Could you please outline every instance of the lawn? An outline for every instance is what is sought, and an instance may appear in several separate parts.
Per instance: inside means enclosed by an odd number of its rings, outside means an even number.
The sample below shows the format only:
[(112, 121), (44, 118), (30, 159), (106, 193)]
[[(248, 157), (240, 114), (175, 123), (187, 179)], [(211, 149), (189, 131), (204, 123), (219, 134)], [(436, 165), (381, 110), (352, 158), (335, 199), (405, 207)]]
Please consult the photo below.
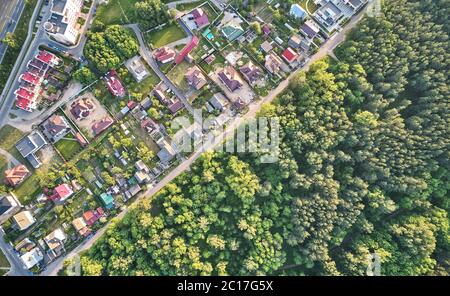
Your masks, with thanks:
[(96, 18), (94, 19), (100, 21), (106, 25), (115, 24), (122, 24), (133, 23), (135, 18), (134, 13), (135, 9), (134, 8), (135, 3), (140, 0), (110, 0), (108, 4), (104, 5), (100, 5), (97, 10)]
[(183, 61), (183, 62), (174, 67), (168, 74), (167, 77), (178, 87), (184, 92), (188, 91), (190, 87), (187, 81), (184, 77), (184, 76), (187, 71), (191, 66), (190, 64), (185, 61)]
[(193, 2), (189, 3), (184, 3), (176, 5), (176, 9), (180, 11), (189, 11), (195, 8), (205, 2), (205, 1), (200, 0), (200, 1)]
[(314, 2), (313, 0), (301, 0), (299, 5), (303, 8), (307, 10), (307, 12), (311, 13), (311, 14), (315, 12), (317, 10), (317, 6)]
[(208, 65), (205, 61), (202, 61), (199, 65), (205, 72), (209, 74), (210, 73), (217, 67), (221, 67), (223, 66), (225, 62), (225, 58), (218, 52), (216, 52), (212, 54), (214, 54), (216, 58), (215, 59), (212, 63)]
[(155, 30), (150, 32), (146, 34), (146, 39), (148, 43), (150, 43), (152, 48), (158, 48), (178, 40), (186, 37), (185, 33), (179, 25), (175, 23), (176, 24), (171, 24), (166, 26), (160, 30)]
[(9, 125), (6, 125), (0, 129), (0, 148), (1, 148), (8, 151), (14, 148), (16, 143), (20, 139), (24, 136), (23, 132)]
[(3, 253), (3, 252), (0, 251), (0, 276), (4, 275), (9, 270), (10, 266), (10, 265), (7, 259)]
[(140, 82), (138, 83), (131, 74), (125, 67), (125, 69), (127, 73), (123, 80), (128, 91), (135, 93), (141, 93), (143, 98), (149, 94), (156, 84), (160, 82), (159, 78), (153, 70), (144, 62), (144, 64), (146, 68), (150, 75)]
[(72, 157), (79, 153), (82, 149), (82, 147), (72, 134), (68, 133), (65, 137), (54, 144), (55, 147), (61, 154), (66, 161), (70, 160)]

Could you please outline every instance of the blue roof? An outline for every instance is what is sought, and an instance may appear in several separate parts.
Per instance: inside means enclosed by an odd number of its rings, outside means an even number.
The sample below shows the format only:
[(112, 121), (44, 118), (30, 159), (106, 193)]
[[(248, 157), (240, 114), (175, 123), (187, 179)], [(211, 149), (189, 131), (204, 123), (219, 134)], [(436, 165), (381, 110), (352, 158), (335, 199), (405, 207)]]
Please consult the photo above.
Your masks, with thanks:
[(296, 4), (291, 5), (290, 14), (295, 16), (297, 18), (302, 18), (302, 19), (306, 17), (307, 15), (307, 13), (300, 5)]
[(103, 193), (100, 196), (100, 197), (102, 201), (105, 205), (106, 207), (111, 206), (113, 205), (114, 201), (113, 196), (111, 194)]

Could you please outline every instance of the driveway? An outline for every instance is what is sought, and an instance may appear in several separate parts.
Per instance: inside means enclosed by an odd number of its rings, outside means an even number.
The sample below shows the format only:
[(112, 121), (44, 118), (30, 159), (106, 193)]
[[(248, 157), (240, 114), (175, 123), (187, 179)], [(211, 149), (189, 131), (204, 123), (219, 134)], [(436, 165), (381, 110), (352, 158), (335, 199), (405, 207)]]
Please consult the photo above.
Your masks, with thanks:
[(25, 267), (22, 261), (11, 245), (5, 241), (3, 237), (5, 233), (4, 232), (2, 228), (0, 226), (0, 248), (1, 250), (5, 255), (11, 266), (11, 267), (7, 275), (12, 276), (32, 276), (33, 274), (25, 268)]

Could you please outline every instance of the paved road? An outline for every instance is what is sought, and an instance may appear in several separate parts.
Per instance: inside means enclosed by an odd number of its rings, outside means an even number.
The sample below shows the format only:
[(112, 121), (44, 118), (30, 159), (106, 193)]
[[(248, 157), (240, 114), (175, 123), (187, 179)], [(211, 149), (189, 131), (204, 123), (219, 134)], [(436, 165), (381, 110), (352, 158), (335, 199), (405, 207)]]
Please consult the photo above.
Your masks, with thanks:
[[(191, 165), (203, 152), (212, 150), (228, 138), (234, 134), (234, 130), (249, 119), (254, 118), (263, 105), (271, 102), (282, 92), (288, 87), (290, 79), (296, 75), (300, 71), (307, 71), (313, 63), (327, 56), (330, 50), (334, 49), (338, 44), (345, 40), (345, 34), (356, 25), (363, 16), (365, 11), (365, 8), (358, 16), (353, 18), (347, 25), (344, 30), (338, 33), (332, 38), (307, 62), (303, 68), (297, 70), (290, 74), (289, 78), (282, 82), (265, 97), (260, 100), (249, 105), (249, 111), (242, 117), (236, 118), (228, 124), (226, 129), (221, 134), (202, 145), (200, 149), (195, 152), (187, 159), (174, 169), (155, 186), (143, 193), (136, 199), (135, 203), (141, 200), (152, 196), (182, 173), (189, 169)], [(104, 233), (108, 229), (110, 222), (101, 229), (92, 237), (77, 247), (67, 255), (59, 258), (50, 264), (41, 274), (42, 276), (56, 275), (61, 268), (65, 259), (71, 258), (80, 252), (89, 249)], [(129, 207), (118, 215), (115, 219), (122, 219), (127, 214)]]
[(33, 274), (25, 268), (25, 267), (22, 261), (9, 243), (5, 242), (4, 238), (3, 237), (5, 233), (4, 232), (2, 228), (0, 226), (0, 248), (1, 250), (5, 255), (11, 266), (11, 267), (7, 275), (12, 276), (32, 276)]
[[(15, 65), (6, 84), (1, 96), (0, 97), (0, 127), (2, 127), (8, 116), (9, 111), (15, 100), (14, 91), (18, 88), (19, 84), (18, 80), (21, 73), (25, 71), (27, 62), (36, 54), (39, 42), (45, 33), (42, 26), (39, 27), (34, 39), (30, 42), (33, 34), (33, 30), (36, 19), (40, 11), (40, 6), (43, 0), (38, 0), (35, 10), (29, 24), (27, 39), (18, 57)], [(43, 7), (44, 13), (43, 19), (47, 19), (50, 13), (50, 6), (48, 5)]]
[[(2, 12), (0, 24), (0, 41), (4, 38), (8, 32), (14, 32), (21, 15), (25, 6), (25, 0), (0, 0), (3, 12)], [(0, 65), (2, 62), (5, 54), (8, 47), (7, 45), (0, 42)]]

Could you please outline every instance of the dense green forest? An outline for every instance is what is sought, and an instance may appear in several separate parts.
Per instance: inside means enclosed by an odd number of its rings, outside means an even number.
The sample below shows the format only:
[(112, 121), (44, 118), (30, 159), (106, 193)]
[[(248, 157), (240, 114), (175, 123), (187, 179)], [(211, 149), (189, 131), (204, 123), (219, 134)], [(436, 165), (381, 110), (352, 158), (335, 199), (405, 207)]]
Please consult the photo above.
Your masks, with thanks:
[(152, 198), (140, 204), (121, 221), (117, 221), (106, 233), (81, 259), (83, 275), (226, 275), (274, 274), (279, 275), (365, 275), (368, 263), (368, 255), (374, 252), (380, 256), (382, 275), (446, 275), (450, 274), (449, 197), (449, 123), (450, 93), (449, 89), (450, 51), (449, 30), (450, 0), (391, 1), (384, 1), (383, 15), (376, 18), (365, 18), (336, 51), (339, 61), (329, 59), (318, 62), (292, 80), (289, 89), (272, 104), (264, 107), (259, 115), (279, 117), (281, 128), (280, 161), (272, 164), (260, 163), (258, 154), (205, 154), (191, 169)]

